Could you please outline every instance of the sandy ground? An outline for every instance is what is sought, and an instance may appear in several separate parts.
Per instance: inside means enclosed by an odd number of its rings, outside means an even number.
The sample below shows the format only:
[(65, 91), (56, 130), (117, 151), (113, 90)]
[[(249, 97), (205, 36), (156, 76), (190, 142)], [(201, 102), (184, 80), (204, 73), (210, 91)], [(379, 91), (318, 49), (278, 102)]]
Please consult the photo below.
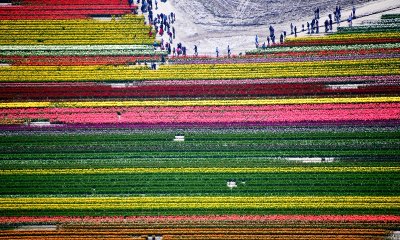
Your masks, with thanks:
[[(328, 18), (328, 14), (335, 10), (336, 5), (342, 6), (342, 20), (345, 20), (350, 14), (353, 5), (351, 1), (336, 1), (316, 0), (312, 1), (296, 0), (279, 1), (273, 0), (169, 0), (165, 3), (158, 0), (158, 9), (155, 13), (166, 13), (175, 12), (177, 21), (173, 25), (176, 30), (176, 38), (173, 43), (175, 45), (180, 41), (187, 47), (189, 56), (194, 53), (193, 49), (194, 45), (198, 45), (199, 55), (208, 55), (215, 56), (215, 50), (218, 46), (221, 55), (227, 55), (227, 46), (229, 45), (233, 54), (244, 53), (246, 50), (255, 49), (255, 36), (258, 35), (260, 45), (266, 41), (269, 26), (273, 25), (275, 29), (275, 33), (278, 37), (282, 31), (286, 31), (290, 35), (290, 22), (297, 26), (298, 31), (302, 29), (302, 24), (306, 25), (307, 21), (311, 22), (314, 15), (314, 9), (320, 7), (320, 31), (324, 31), (323, 22)], [(365, 1), (355, 0), (356, 14), (358, 18), (354, 20), (353, 25), (361, 24), (363, 20), (379, 19), (382, 13), (400, 13), (400, 1), (396, 0), (385, 0)], [(342, 22), (340, 26), (348, 26), (347, 22)], [(337, 25), (334, 24), (334, 31)], [(305, 32), (298, 35), (305, 35)]]

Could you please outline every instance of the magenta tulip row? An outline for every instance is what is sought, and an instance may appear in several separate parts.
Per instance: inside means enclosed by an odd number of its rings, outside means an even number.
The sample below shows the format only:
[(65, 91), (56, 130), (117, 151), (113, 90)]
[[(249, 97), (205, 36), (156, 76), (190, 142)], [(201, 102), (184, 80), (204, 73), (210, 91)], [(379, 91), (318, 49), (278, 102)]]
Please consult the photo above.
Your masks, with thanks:
[(202, 106), (188, 107), (124, 107), (118, 108), (114, 107), (110, 108), (36, 108), (14, 109), (0, 109), (0, 113), (1, 119), (47, 119), (51, 122), (60, 122), (68, 124), (110, 124), (117, 123), (122, 124), (126, 123), (141, 124), (198, 123), (225, 123), (266, 122), (270, 123), (291, 122), (345, 121), (365, 121), (400, 120), (400, 103), (371, 103), (369, 104), (326, 104), (278, 105), (256, 106), (216, 106), (206, 107)]
[(27, 216), (19, 217), (0, 217), (0, 224), (29, 223), (107, 223), (130, 222), (181, 222), (179, 221), (192, 222), (229, 221), (256, 221), (260, 222), (273, 221), (294, 221), (317, 222), (381, 222), (385, 223), (396, 222), (400, 222), (400, 215), (208, 215), (206, 216), (125, 216), (103, 217), (68, 217), (64, 216), (52, 217), (31, 217)]

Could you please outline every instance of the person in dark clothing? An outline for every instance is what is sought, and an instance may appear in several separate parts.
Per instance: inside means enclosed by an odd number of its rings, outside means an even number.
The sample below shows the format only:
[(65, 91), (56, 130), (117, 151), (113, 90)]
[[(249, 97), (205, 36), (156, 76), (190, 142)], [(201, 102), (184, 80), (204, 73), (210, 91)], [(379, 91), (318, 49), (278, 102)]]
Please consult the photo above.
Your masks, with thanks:
[(297, 26), (294, 26), (294, 32), (296, 38), (297, 36)]
[(284, 38), (283, 33), (281, 33), (280, 38), (280, 43), (283, 44)]
[(315, 31), (315, 22), (316, 22), (314, 18), (311, 22), (311, 33), (312, 35)]
[(198, 48), (196, 44), (194, 47), (194, 52), (195, 56), (198, 56)]
[(182, 48), (182, 52), (183, 56), (186, 56), (186, 48), (184, 45)]
[(329, 21), (327, 20), (326, 19), (324, 23), (325, 29), (325, 33), (327, 33), (329, 29), (329, 25), (328, 27), (329, 23)]
[(310, 34), (310, 24), (311, 23), (307, 22), (307, 33)]
[(274, 35), (274, 28), (272, 26), (271, 24), (269, 28), (270, 34), (271, 40)]

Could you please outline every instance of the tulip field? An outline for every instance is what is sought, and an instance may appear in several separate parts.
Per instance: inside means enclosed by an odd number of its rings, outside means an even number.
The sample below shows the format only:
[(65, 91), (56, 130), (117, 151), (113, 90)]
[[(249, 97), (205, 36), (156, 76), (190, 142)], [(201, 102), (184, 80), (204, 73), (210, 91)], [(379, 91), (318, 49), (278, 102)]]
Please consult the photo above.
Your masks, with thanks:
[[(61, 0), (20, 0), (17, 5), (0, 5), (0, 183), (0, 239), (140, 239), (144, 240), (201, 239), (399, 239), (400, 232), (400, 14), (383, 15), (381, 20), (365, 21), (359, 26), (338, 28), (338, 32), (320, 36), (289, 38), (282, 44), (251, 50), (240, 56), (214, 58), (209, 56), (168, 57), (167, 52), (153, 48), (155, 31), (145, 23), (145, 16), (135, 14), (137, 6), (121, 0)], [(157, 60), (157, 70), (152, 70), (146, 64)], [(112, 17), (108, 20), (96, 20), (97, 15)]]

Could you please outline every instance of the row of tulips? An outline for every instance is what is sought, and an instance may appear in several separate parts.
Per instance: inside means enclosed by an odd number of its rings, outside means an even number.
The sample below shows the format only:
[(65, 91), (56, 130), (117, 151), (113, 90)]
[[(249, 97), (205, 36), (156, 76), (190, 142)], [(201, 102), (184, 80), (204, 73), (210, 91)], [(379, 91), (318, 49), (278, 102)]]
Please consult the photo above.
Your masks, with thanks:
[(114, 88), (123, 88), (121, 87), (129, 88), (137, 86), (149, 86), (172, 85), (180, 86), (183, 85), (232, 85), (263, 84), (323, 84), (329, 86), (343, 86), (344, 88), (348, 85), (351, 86), (351, 84), (355, 85), (359, 84), (358, 87), (373, 85), (398, 85), (400, 82), (400, 75), (389, 75), (387, 76), (357, 76), (339, 77), (315, 78), (311, 77), (299, 78), (291, 78), (277, 79), (275, 78), (261, 79), (225, 80), (163, 80), (159, 81), (155, 80), (149, 81), (139, 81), (131, 83), (106, 83), (84, 82), (42, 82), (32, 83), (26, 82), (4, 83), (1, 86), (5, 88), (10, 87), (22, 87), (20, 88), (29, 87), (35, 88), (40, 87), (60, 87), (60, 86), (68, 88), (81, 87), (92, 87), (105, 85), (106, 86), (110, 86)]
[[(250, 226), (252, 227), (236, 227), (232, 226), (228, 228), (219, 226), (211, 227), (194, 226), (190, 227), (169, 226), (157, 229), (139, 228), (125, 228), (116, 225), (117, 231), (109, 231), (112, 230), (99, 226), (97, 230), (95, 227), (88, 227), (81, 225), (83, 226), (75, 226), (75, 229), (68, 225), (68, 230), (63, 229), (63, 232), (57, 233), (57, 235), (73, 235), (75, 239), (76, 236), (89, 237), (93, 234), (103, 237), (119, 237), (125, 235), (145, 235), (151, 233), (158, 235), (174, 235), (178, 237), (182, 235), (196, 239), (200, 236), (206, 237), (208, 236), (212, 237), (220, 235), (225, 236), (227, 238), (231, 236), (238, 236), (243, 239), (246, 237), (256, 236), (273, 237), (277, 235), (289, 235), (293, 236), (300, 235), (320, 235), (324, 236), (329, 235), (338, 235), (350, 237), (356, 235), (366, 234), (370, 236), (384, 236), (389, 234), (389, 231), (378, 229), (364, 229), (332, 228), (334, 229), (313, 227), (290, 228), (269, 228)], [(44, 230), (40, 231), (34, 230), (30, 231), (27, 229), (23, 231), (0, 231), (0, 236), (19, 237), (23, 237), (31, 235), (35, 236), (39, 235), (43, 237), (49, 237), (54, 236), (54, 232)]]
[(100, 65), (123, 65), (141, 62), (146, 62), (159, 61), (160, 57), (156, 55), (152, 56), (64, 56), (30, 56), (26, 57), (18, 56), (0, 57), (0, 61), (6, 62), (18, 66), (71, 66)]
[(301, 53), (303, 56), (299, 54), (289, 57), (282, 54), (277, 54), (269, 55), (265, 57), (257, 57), (257, 55), (253, 55), (253, 58), (247, 57), (249, 58), (196, 58), (198, 57), (188, 58), (176, 57), (169, 60), (169, 63), (174, 64), (223, 64), (232, 63), (230, 64), (239, 63), (251, 63), (284, 62), (297, 62), (318, 61), (341, 60), (347, 60), (370, 59), (374, 59), (381, 58), (385, 59), (390, 58), (396, 58), (400, 57), (400, 53), (393, 51), (389, 52), (391, 53), (386, 53), (382, 52), (370, 54), (363, 54), (357, 55), (343, 54), (327, 55), (307, 54)]
[(144, 24), (144, 17), (140, 15), (123, 15), (120, 20), (112, 21), (104, 21), (104, 22), (93, 19), (74, 19), (52, 20), (21, 20), (2, 20), (2, 25), (0, 25), (0, 29), (9, 30), (17, 30), (40, 29), (47, 30), (45, 29), (57, 30), (68, 29), (75, 29), (79, 28), (83, 30), (85, 27), (102, 29), (114, 27), (115, 28), (131, 28), (136, 26), (139, 24)]
[(70, 4), (71, 5), (110, 5), (108, 4), (117, 5), (126, 5), (128, 1), (114, 0), (76, 0), (72, 1), (68, 0), (22, 0), (23, 4), (26, 5), (38, 5), (40, 6), (45, 5), (43, 6), (50, 5), (66, 5)]
[(35, 223), (85, 223), (89, 224), (94, 223), (137, 223), (142, 222), (155, 224), (156, 223), (193, 222), (261, 222), (259, 223), (276, 221), (277, 222), (339, 222), (379, 222), (383, 223), (394, 222), (400, 222), (400, 216), (396, 215), (201, 215), (199, 216), (120, 216), (98, 217), (79, 217), (57, 216), (42, 216), (4, 217), (0, 217), (0, 224)]
[[(13, 66), (0, 68), (0, 82), (17, 82), (25, 81), (29, 82), (58, 81), (109, 81), (146, 80), (168, 80), (172, 79), (176, 80), (185, 79), (201, 80), (208, 79), (246, 79), (251, 78), (255, 79), (272, 78), (301, 77), (325, 77), (383, 75), (400, 75), (400, 59), (395, 58), (393, 59), (374, 59), (331, 61), (307, 62), (271, 63), (227, 64), (218, 64), (174, 65), (162, 66), (156, 71), (149, 70), (148, 68), (134, 68), (126, 66), (64, 66), (60, 67), (50, 66), (45, 67), (39, 66)], [(143, 55), (142, 51), (139, 55)]]
[(376, 49), (369, 49), (347, 50), (330, 50), (310, 51), (288, 52), (284, 52), (270, 53), (266, 55), (254, 54), (249, 54), (246, 56), (250, 59), (257, 57), (266, 58), (296, 58), (309, 57), (332, 56), (359, 56), (357, 57), (369, 55), (372, 56), (376, 56), (390, 54), (396, 54), (400, 52), (400, 48), (386, 49), (382, 49), (378, 48)]
[(130, 10), (129, 6), (128, 1), (124, 1), (125, 4), (106, 4), (108, 5), (100, 4), (68, 4), (46, 5), (37, 6), (33, 5), (28, 6), (26, 5), (21, 5), (3, 6), (0, 10), (0, 14), (2, 14), (7, 11), (7, 10), (12, 12), (41, 11), (64, 10), (108, 10), (106, 9), (113, 10)]
[[(2, 58), (2, 56), (21, 56), (25, 57), (38, 56), (53, 57), (68, 56), (66, 57), (75, 56), (83, 57), (106, 56), (132, 56), (155, 55), (165, 55), (168, 53), (165, 51), (156, 51), (153, 49), (134, 49), (136, 48), (128, 49), (116, 49), (108, 48), (108, 45), (104, 45), (103, 49), (84, 49), (84, 47), (81, 49), (73, 50), (74, 44), (69, 46), (73, 49), (59, 50), (46, 49), (38, 50), (3, 50), (0, 53), (0, 58), (7, 62), (7, 57)], [(149, 40), (142, 40), (138, 39), (137, 42), (139, 44), (145, 44), (149, 43)], [(104, 40), (106, 43), (110, 43), (110, 41)], [(91, 40), (87, 40), (88, 45)], [(135, 42), (133, 40), (129, 42)], [(102, 46), (100, 45), (94, 45), (97, 46)], [(93, 64), (89, 66), (94, 66)], [(48, 66), (53, 64), (49, 64)], [(79, 42), (82, 43), (82, 41)], [(96, 43), (99, 44), (99, 42)]]
[[(400, 91), (400, 86), (394, 85), (365, 85), (361, 84), (337, 85), (311, 84), (246, 84), (244, 89), (244, 84), (231, 84), (228, 89), (225, 84), (215, 85), (171, 85), (129, 86), (117, 85), (67, 86), (22, 86), (4, 86), (0, 88), (0, 99), (13, 101), (20, 100), (47, 100), (52, 99), (57, 100), (64, 99), (87, 98), (170, 98), (178, 97), (183, 98), (197, 98), (204, 97), (208, 98), (235, 97), (244, 97), (248, 98), (252, 97), (271, 96), (337, 96), (338, 94), (355, 95), (368, 95), (368, 96), (385, 94), (386, 96), (395, 95)], [(152, 57), (142, 58), (148, 60)]]
[(399, 40), (400, 36), (400, 32), (382, 33), (377, 32), (379, 33), (365, 33), (343, 34), (333, 34), (325, 36), (309, 37), (305, 37), (287, 38), (285, 42), (286, 43), (292, 43), (297, 42), (295, 43), (310, 42), (330, 41), (345, 40), (349, 40), (370, 39), (380, 39), (393, 38)]
[(155, 173), (351, 173), (355, 172), (374, 173), (400, 172), (400, 167), (321, 167), (310, 166), (306, 167), (275, 167), (253, 168), (115, 168), (81, 169), (34, 169), (0, 170), (0, 175), (49, 175), (72, 174), (124, 174), (128, 173), (132, 174)]
[(326, 51), (349, 50), (362, 50), (377, 49), (389, 49), (398, 48), (400, 47), (400, 43), (398, 42), (394, 42), (396, 43), (373, 44), (366, 44), (344, 45), (321, 46), (310, 46), (288, 47), (283, 46), (279, 47), (267, 48), (265, 50), (260, 48), (253, 50), (247, 51), (246, 54), (269, 54), (283, 52), (307, 52)]
[[(352, 97), (320, 98), (299, 98), (255, 99), (238, 99), (194, 100), (157, 100), (141, 101), (137, 100), (115, 101), (86, 101), (50, 102), (46, 101), (36, 102), (6, 102), (0, 103), (0, 111), (10, 108), (64, 108), (91, 108), (114, 107), (149, 107), (160, 108), (160, 112), (162, 107), (198, 107), (209, 106), (219, 108), (236, 106), (240, 106), (231, 108), (231, 110), (236, 111), (240, 109), (246, 109), (242, 106), (261, 106), (260, 109), (268, 110), (277, 109), (284, 109), (286, 106), (281, 105), (288, 105), (292, 110), (297, 109), (323, 109), (328, 106), (333, 108), (341, 106), (339, 105), (335, 105), (331, 106), (330, 104), (349, 104), (346, 108), (351, 109), (355, 106), (350, 104), (365, 104), (357, 107), (358, 108), (362, 106), (369, 108), (372, 104), (390, 107), (396, 106), (400, 101), (400, 97), (396, 96), (378, 96), (376, 97)], [(186, 110), (181, 108), (184, 112)], [(307, 107), (308, 104), (311, 108)], [(305, 107), (301, 105), (307, 105)]]
[(1, 109), (1, 120), (40, 119), (47, 119), (51, 122), (60, 122), (68, 124), (115, 124), (129, 123), (142, 124), (163, 124), (174, 123), (178, 124), (193, 123), (205, 124), (210, 123), (249, 123), (253, 122), (262, 124), (285, 123), (300, 123), (302, 122), (315, 123), (327, 121), (360, 121), (369, 122), (387, 120), (399, 120), (400, 111), (398, 102), (389, 104), (368, 104), (350, 105), (340, 104), (332, 105), (328, 104), (312, 105), (302, 105), (310, 107), (302, 107), (300, 108), (296, 105), (290, 105), (282, 107), (277, 106), (243, 107), (182, 107), (178, 108), (158, 107), (134, 108), (46, 108), (39, 109), (37, 108), (23, 109)]
[(122, 15), (127, 14), (132, 12), (128, 9), (120, 10), (97, 9), (87, 10), (78, 9), (74, 10), (38, 10), (36, 11), (27, 9), (25, 10), (14, 9), (4, 7), (0, 7), (0, 20), (14, 20), (27, 19), (25, 20), (33, 19), (31, 20), (40, 19), (53, 19), (53, 16), (65, 16), (61, 19), (76, 19), (82, 16), (85, 18), (88, 18), (94, 15)]
[(46, 198), (40, 197), (30, 198), (16, 197), (0, 198), (0, 211), (9, 210), (35, 210), (46, 209), (63, 210), (86, 209), (95, 210), (118, 209), (150, 209), (176, 208), (179, 209), (222, 209), (226, 208), (241, 209), (249, 208), (268, 209), (274, 208), (285, 209), (301, 208), (314, 209), (328, 209), (333, 208), (338, 209), (359, 208), (399, 210), (400, 197), (395, 196), (391, 197), (357, 196), (323, 197), (314, 196), (310, 197), (69, 197), (65, 198), (59, 197), (50, 197)]

